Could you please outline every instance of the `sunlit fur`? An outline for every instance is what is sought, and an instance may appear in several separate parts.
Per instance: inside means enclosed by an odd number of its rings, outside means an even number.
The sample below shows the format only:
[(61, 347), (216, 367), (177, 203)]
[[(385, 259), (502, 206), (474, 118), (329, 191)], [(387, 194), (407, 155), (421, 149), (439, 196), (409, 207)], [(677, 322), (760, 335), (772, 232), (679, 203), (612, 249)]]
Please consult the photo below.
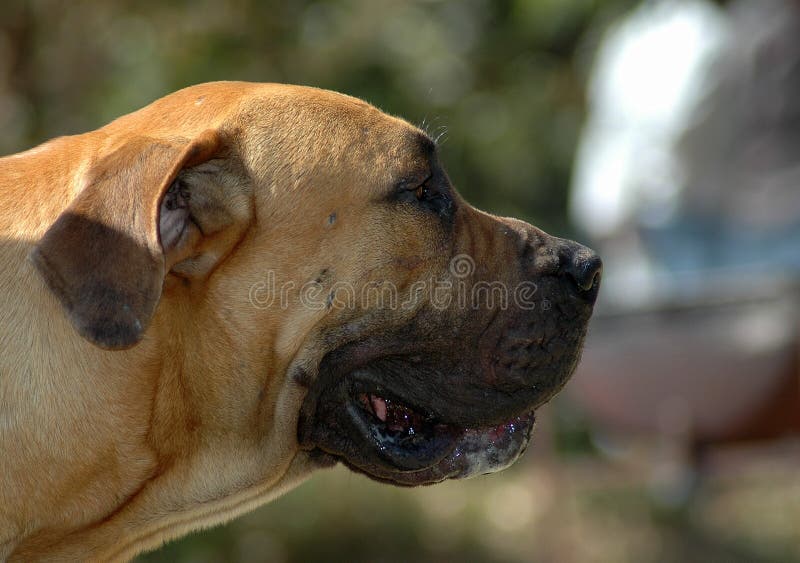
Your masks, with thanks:
[[(319, 338), (321, 328), (342, 322), (336, 310), (313, 310), (293, 303), (288, 307), (258, 308), (250, 302), (249, 289), (274, 271), (277, 282), (311, 280), (327, 267), (336, 281), (359, 284), (376, 273), (402, 287), (446, 267), (448, 257), (430, 250), (438, 232), (428, 219), (382, 205), (394, 177), (423, 165), (407, 145), (417, 129), (354, 98), (312, 88), (217, 82), (184, 89), (91, 133), (56, 139), (25, 153), (0, 159), (0, 515), (0, 560), (124, 560), (187, 532), (228, 520), (269, 500), (301, 482), (316, 466), (296, 445), (297, 415), (306, 390), (290, 374), (295, 367), (305, 368), (311, 377), (327, 347)], [(51, 225), (80, 194), (89, 196), (81, 210), (90, 219), (127, 226), (149, 217), (147, 230), (129, 234), (153, 245), (164, 181), (159, 190), (103, 169), (104, 157), (114, 152), (135, 159), (134, 148), (152, 140), (180, 150), (204, 135), (212, 135), (222, 151), (180, 172), (193, 189), (192, 197), (205, 228), (161, 256), (168, 271), (157, 308), (141, 341), (126, 350), (107, 351), (81, 338), (43, 278), (28, 258)], [(462, 229), (463, 246), (478, 251), (490, 237), (503, 238), (495, 220), (471, 210), (470, 227)], [(109, 276), (124, 271), (131, 257), (111, 252), (103, 260)], [(152, 283), (155, 271), (134, 272), (138, 283)], [(183, 162), (145, 162), (141, 166), (173, 166)], [(95, 271), (78, 272), (90, 281)], [(505, 259), (495, 247), (497, 264)]]

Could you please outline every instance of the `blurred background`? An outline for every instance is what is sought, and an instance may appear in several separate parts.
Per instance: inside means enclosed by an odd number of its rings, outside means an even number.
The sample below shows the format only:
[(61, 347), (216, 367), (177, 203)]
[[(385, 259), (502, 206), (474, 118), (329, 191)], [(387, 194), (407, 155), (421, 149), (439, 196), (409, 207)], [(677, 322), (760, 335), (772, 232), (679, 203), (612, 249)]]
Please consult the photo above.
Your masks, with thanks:
[(800, 378), (798, 374), (798, 279), (800, 261), (800, 2), (793, 0), (658, 0), (480, 0), (399, 2), (395, 0), (277, 1), (271, 0), (117, 1), (5, 0), (0, 25), (0, 153), (17, 152), (54, 136), (90, 130), (180, 87), (209, 80), (232, 79), (310, 84), (355, 95), (441, 135), (443, 159), (456, 186), (476, 207), (528, 220), (551, 232), (592, 244), (606, 259), (605, 281), (580, 370), (560, 398), (543, 408), (533, 445), (520, 463), (502, 474), (414, 490), (393, 489), (338, 469), (324, 473), (275, 502), (229, 524), (193, 535), (140, 558), (139, 562), (450, 561), (491, 562), (800, 561)]

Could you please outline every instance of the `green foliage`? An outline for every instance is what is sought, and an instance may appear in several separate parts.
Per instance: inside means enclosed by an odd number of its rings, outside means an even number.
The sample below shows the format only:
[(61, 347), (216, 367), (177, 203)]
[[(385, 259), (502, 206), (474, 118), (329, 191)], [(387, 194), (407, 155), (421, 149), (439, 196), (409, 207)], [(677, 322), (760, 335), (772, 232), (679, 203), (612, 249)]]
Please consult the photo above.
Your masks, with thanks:
[(105, 2), (97, 0), (13, 0), (7, 3), (0, 30), (0, 73), (0, 152), (21, 150), (55, 135), (83, 132), (181, 87), (198, 82), (226, 79), (299, 83), (337, 90), (366, 99), (392, 114), (400, 115), (442, 137), (444, 160), (455, 183), (471, 202), (496, 213), (521, 217), (561, 234), (565, 233), (566, 194), (573, 151), (583, 115), (583, 83), (592, 47), (605, 23), (633, 0), (478, 0), (405, 2), (394, 0), (283, 1), (270, 0)]

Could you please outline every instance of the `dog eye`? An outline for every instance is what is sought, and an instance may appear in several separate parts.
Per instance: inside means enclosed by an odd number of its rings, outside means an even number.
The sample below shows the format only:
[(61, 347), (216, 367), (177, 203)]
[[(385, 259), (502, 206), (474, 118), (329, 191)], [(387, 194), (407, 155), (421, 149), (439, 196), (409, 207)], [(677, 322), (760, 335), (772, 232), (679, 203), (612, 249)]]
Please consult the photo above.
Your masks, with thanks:
[(453, 202), (448, 185), (444, 182), (436, 179), (434, 174), (430, 173), (423, 181), (418, 180), (405, 180), (399, 183), (395, 192), (395, 200), (433, 212), (442, 217), (448, 217), (453, 211)]
[(417, 201), (422, 202), (429, 198), (432, 193), (430, 183), (434, 175), (429, 173), (421, 182), (419, 180), (415, 181), (416, 187), (409, 186), (408, 191), (414, 195)]

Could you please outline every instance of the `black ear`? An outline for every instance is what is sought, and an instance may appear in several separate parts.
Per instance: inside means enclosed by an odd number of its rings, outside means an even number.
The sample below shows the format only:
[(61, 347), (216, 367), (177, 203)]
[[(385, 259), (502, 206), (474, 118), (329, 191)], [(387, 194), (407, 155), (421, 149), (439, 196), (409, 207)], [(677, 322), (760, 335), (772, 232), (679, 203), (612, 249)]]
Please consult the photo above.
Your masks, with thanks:
[(207, 131), (193, 140), (173, 143), (144, 138), (133, 139), (100, 161), (91, 169), (87, 185), (49, 229), (31, 253), (30, 258), (50, 289), (57, 297), (77, 331), (90, 342), (107, 349), (123, 349), (134, 345), (143, 337), (160, 298), (165, 274), (165, 258), (159, 235), (159, 211), (162, 199), (182, 168), (199, 164), (213, 157), (220, 150), (220, 139), (214, 131)]

